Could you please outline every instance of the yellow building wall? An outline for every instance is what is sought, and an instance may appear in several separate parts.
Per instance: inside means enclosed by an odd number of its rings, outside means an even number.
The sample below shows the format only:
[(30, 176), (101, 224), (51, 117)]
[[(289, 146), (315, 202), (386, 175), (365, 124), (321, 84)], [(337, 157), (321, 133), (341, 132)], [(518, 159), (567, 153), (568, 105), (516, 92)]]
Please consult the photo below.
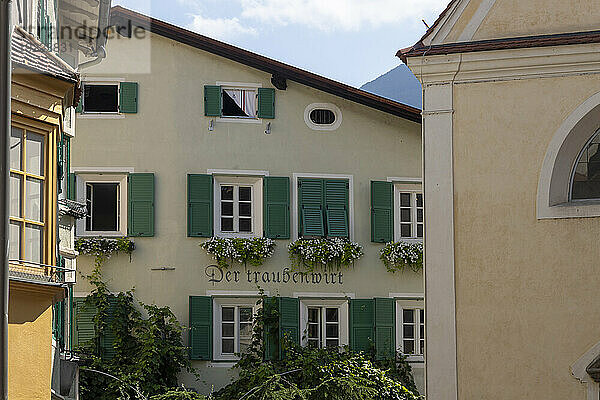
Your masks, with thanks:
[(596, 0), (505, 0), (497, 0), (475, 34), (473, 40), (481, 40), (521, 36), (551, 34), (595, 30), (599, 29), (600, 15), (600, 2)]
[(459, 399), (585, 399), (585, 387), (571, 375), (569, 367), (593, 345), (600, 340), (600, 310), (596, 301), (600, 279), (598, 272), (600, 225), (598, 218), (540, 220), (536, 219), (536, 200), (539, 175), (548, 144), (563, 120), (580, 104), (600, 89), (600, 79), (597, 75), (454, 85), (455, 110), (453, 135), (455, 235), (456, 315)]
[(50, 399), (51, 389), (52, 341), (52, 304), (53, 294), (40, 290), (33, 285), (11, 283), (10, 287), (8, 344), (9, 348), (9, 400), (27, 400)]

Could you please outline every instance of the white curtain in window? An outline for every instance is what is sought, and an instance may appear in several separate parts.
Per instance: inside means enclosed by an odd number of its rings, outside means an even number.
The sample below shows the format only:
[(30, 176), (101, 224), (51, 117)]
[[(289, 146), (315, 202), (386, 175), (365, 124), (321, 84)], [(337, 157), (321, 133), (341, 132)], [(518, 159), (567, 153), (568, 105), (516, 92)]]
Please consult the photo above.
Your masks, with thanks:
[(224, 89), (225, 93), (231, 98), (235, 101), (235, 102), (243, 111), (248, 117), (255, 117), (256, 111), (256, 95), (254, 90), (230, 89)]

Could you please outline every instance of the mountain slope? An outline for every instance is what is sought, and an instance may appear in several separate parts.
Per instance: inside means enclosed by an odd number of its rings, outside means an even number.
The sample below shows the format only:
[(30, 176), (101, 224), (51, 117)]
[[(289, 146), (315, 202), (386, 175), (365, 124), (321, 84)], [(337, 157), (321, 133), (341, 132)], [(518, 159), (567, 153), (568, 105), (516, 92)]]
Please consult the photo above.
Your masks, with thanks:
[(360, 89), (418, 108), (422, 107), (421, 85), (417, 78), (411, 72), (406, 65), (402, 64), (373, 80), (360, 87)]

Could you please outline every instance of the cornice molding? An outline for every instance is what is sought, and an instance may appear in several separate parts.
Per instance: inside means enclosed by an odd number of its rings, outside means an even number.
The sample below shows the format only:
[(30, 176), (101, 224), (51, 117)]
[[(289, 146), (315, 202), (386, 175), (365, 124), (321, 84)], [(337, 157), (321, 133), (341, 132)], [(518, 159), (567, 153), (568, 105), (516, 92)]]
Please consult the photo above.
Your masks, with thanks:
[(584, 45), (572, 45), (548, 47), (487, 51), (457, 54), (424, 56), (408, 58), (408, 65), (415, 75), (423, 84), (456, 83), (467, 83), (491, 81), (540, 78), (600, 73), (600, 44), (588, 44)]

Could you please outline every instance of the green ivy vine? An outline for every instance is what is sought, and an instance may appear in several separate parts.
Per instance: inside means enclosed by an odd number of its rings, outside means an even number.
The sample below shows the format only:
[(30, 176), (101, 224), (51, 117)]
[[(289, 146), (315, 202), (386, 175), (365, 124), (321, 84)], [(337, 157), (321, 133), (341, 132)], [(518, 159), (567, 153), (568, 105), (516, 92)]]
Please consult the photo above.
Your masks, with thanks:
[(101, 267), (107, 259), (111, 257), (114, 254), (123, 253), (128, 254), (130, 258), (135, 248), (134, 242), (128, 238), (124, 237), (114, 238), (92, 237), (81, 237), (76, 239), (75, 244), (75, 250), (84, 255), (91, 255), (95, 257), (95, 263), (96, 267)]

